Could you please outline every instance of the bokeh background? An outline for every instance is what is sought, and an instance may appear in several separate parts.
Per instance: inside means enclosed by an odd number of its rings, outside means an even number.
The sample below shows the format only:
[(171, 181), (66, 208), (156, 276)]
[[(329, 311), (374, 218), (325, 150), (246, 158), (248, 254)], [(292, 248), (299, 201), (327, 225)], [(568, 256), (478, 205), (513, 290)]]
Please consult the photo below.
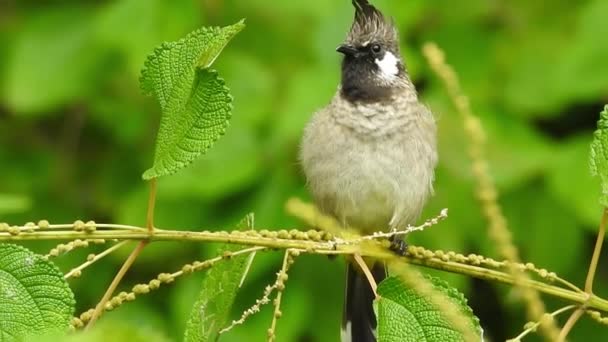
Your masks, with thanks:
[[(296, 157), (303, 126), (315, 109), (325, 105), (334, 94), (339, 78), (339, 57), (335, 50), (349, 28), (353, 11), (348, 0), (271, 1), (265, 0), (222, 0), (10, 1), (0, 1), (0, 220), (15, 224), (42, 219), (65, 223), (80, 219), (143, 225), (148, 190), (140, 174), (151, 165), (159, 116), (158, 104), (140, 94), (137, 78), (146, 55), (160, 42), (174, 40), (203, 25), (227, 25), (246, 17), (247, 27), (226, 49), (215, 64), (234, 94), (234, 116), (226, 136), (204, 157), (187, 170), (161, 181), (156, 217), (158, 227), (196, 230), (230, 228), (249, 211), (255, 212), (257, 228), (290, 228), (303, 226), (285, 214), (284, 203), (290, 196), (308, 197)], [(424, 42), (434, 41), (444, 48), (485, 127), (491, 168), (501, 193), (501, 201), (523, 258), (582, 285), (600, 217), (598, 184), (589, 176), (587, 164), (588, 147), (599, 111), (608, 100), (608, 0), (552, 1), (470, 0), (466, 1), (376, 0), (376, 5), (394, 17), (400, 31), (406, 64), (424, 100), (439, 118), (440, 164), (437, 172), (436, 193), (424, 216), (434, 215), (443, 207), (450, 208), (450, 219), (427, 231), (411, 237), (410, 242), (429, 248), (497, 256), (472, 191), (473, 184), (462, 125), (438, 82), (419, 51)], [(278, 341), (334, 341), (338, 339), (343, 285), (343, 261), (303, 255), (292, 268), (278, 328)], [(103, 320), (118, 320), (179, 341), (203, 274), (190, 276), (106, 315)], [(447, 274), (439, 274), (465, 292), (491, 340), (498, 341), (517, 335), (525, 322), (525, 309), (511, 288)], [(213, 256), (215, 245), (160, 243), (148, 247), (120, 288), (125, 289), (196, 259)], [(82, 278), (70, 281), (77, 295), (79, 312), (94, 305), (129, 251), (128, 247), (85, 271)], [(281, 258), (280, 252), (259, 255), (234, 308), (234, 318), (261, 296), (265, 284), (272, 283)], [(272, 310), (268, 308), (225, 336), (222, 341), (264, 341)], [(608, 338), (608, 330), (585, 319), (571, 333), (572, 342)], [(90, 249), (57, 260), (65, 270), (83, 261)], [(608, 296), (606, 263), (602, 263), (595, 292)], [(49, 242), (29, 246), (43, 252), (52, 247)], [(547, 299), (550, 310), (564, 303)]]

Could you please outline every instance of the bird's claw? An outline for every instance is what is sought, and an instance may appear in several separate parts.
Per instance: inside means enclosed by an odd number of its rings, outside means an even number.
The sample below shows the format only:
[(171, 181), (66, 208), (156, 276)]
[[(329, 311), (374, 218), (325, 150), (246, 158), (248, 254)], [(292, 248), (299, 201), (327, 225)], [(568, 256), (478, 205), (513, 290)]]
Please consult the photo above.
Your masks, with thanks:
[(405, 256), (407, 253), (408, 245), (402, 238), (393, 236), (393, 237), (389, 238), (390, 244), (390, 250), (394, 252), (398, 255), (401, 256)]

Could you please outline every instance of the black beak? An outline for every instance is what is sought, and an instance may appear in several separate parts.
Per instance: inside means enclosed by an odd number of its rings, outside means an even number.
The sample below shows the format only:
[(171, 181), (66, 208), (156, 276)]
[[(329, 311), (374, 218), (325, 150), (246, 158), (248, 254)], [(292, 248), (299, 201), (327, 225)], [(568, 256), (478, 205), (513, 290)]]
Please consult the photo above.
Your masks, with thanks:
[(341, 53), (347, 56), (352, 56), (356, 57), (359, 53), (359, 51), (354, 47), (350, 45), (345, 44), (341, 44), (336, 50), (336, 51)]

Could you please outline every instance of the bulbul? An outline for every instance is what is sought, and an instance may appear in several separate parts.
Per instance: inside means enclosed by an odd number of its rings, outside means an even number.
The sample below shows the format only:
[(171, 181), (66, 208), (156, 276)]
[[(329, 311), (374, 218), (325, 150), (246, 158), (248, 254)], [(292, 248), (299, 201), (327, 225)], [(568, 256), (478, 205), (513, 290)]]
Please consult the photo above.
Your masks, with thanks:
[[(436, 125), (434, 117), (427, 107), (420, 102), (400, 54), (398, 33), (394, 23), (366, 0), (353, 0), (355, 18), (345, 42), (336, 49), (344, 55), (341, 67), (341, 83), (330, 104), (315, 113), (305, 129), (300, 150), (300, 159), (311, 194), (320, 210), (336, 219), (345, 226), (360, 229), (363, 235), (383, 230), (403, 229), (416, 221), (433, 190), (434, 170), (438, 159), (436, 147)], [(368, 281), (357, 267), (348, 265), (347, 280), (341, 336), (343, 342), (363, 342), (376, 341), (376, 319), (373, 309), (374, 294)], [(384, 264), (376, 263), (371, 265), (372, 274), (378, 283), (388, 275)]]

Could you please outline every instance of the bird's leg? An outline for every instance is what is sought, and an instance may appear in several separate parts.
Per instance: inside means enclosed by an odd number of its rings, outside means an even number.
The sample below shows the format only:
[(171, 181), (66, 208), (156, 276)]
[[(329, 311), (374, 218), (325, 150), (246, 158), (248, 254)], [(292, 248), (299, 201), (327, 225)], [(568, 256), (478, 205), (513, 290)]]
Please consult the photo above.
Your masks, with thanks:
[(407, 252), (408, 246), (408, 245), (402, 236), (392, 235), (394, 236), (389, 237), (390, 245), (390, 250), (394, 252), (398, 255), (401, 256), (405, 256)]

